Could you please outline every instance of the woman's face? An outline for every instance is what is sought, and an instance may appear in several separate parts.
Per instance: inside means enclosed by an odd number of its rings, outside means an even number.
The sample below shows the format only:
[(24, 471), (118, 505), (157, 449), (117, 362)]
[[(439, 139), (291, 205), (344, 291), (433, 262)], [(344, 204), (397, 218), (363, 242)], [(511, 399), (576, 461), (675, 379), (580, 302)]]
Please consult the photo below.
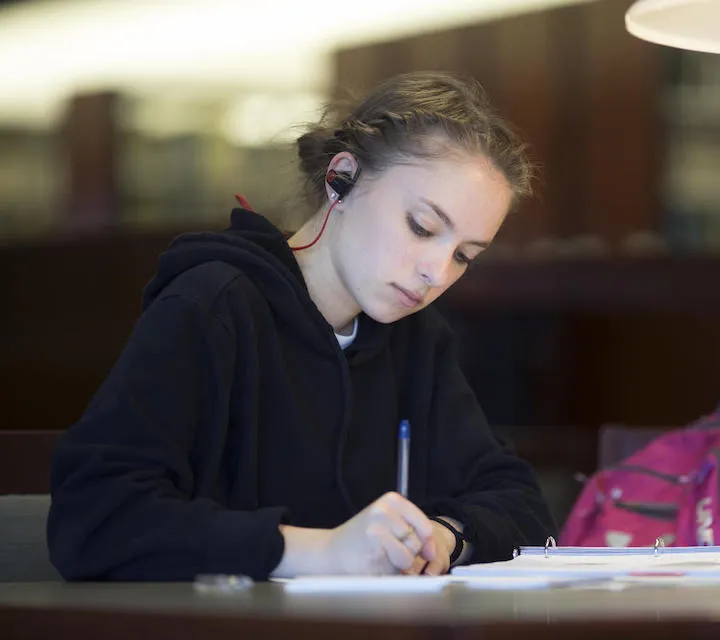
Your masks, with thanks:
[(508, 212), (512, 196), (507, 180), (483, 157), (451, 157), (437, 160), (418, 160), (412, 164), (396, 164), (370, 179), (362, 180), (339, 208), (332, 249), (332, 262), (343, 286), (366, 314), (380, 322), (392, 322), (422, 309), (440, 296), (466, 271), (468, 264), (491, 243)]

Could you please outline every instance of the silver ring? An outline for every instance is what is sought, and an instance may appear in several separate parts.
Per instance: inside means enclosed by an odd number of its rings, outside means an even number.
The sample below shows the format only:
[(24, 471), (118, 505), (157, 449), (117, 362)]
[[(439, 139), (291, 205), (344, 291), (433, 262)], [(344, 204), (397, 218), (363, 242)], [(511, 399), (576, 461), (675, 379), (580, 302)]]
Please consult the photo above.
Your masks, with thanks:
[(409, 527), (405, 533), (397, 539), (401, 542), (404, 543), (411, 537), (414, 532), (414, 531), (413, 527)]

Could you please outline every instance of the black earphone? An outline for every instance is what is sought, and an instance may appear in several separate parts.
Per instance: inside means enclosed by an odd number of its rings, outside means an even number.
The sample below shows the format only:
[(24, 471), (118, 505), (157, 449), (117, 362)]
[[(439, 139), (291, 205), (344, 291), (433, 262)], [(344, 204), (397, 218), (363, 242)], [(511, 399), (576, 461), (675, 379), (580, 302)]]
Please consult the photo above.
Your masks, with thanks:
[(360, 169), (359, 166), (354, 176), (344, 172), (338, 172), (332, 169), (328, 171), (326, 178), (327, 183), (337, 195), (339, 201), (344, 199), (355, 185), (360, 173)]
[(331, 213), (337, 204), (341, 202), (348, 194), (354, 186), (360, 173), (359, 166), (354, 176), (344, 172), (338, 172), (332, 169), (327, 172), (326, 177), (326, 182), (333, 189), (333, 194), (331, 197), (332, 203), (328, 208), (325, 218), (320, 231), (313, 241), (307, 244), (300, 246), (291, 247), (293, 252), (301, 251), (309, 248), (316, 244), (322, 235), (329, 219)]

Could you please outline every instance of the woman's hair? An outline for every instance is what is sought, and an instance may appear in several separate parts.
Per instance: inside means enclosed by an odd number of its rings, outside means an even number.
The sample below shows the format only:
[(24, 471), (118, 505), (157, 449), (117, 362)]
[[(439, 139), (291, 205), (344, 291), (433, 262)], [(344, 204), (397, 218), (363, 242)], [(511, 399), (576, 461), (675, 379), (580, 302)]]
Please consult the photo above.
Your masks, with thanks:
[(513, 202), (531, 194), (534, 168), (527, 156), (527, 146), (505, 121), (494, 113), (480, 84), (475, 80), (441, 72), (412, 72), (395, 76), (378, 85), (372, 92), (355, 105), (331, 104), (327, 106), (320, 121), (297, 139), (297, 147), (301, 172), (305, 179), (306, 196), (314, 207), (319, 207), (326, 199), (325, 178), (329, 162), (335, 154), (346, 150), (355, 156), (365, 176), (377, 173), (394, 164), (420, 158), (430, 159), (444, 157), (461, 152), (471, 155), (482, 154), (507, 180), (513, 195)]

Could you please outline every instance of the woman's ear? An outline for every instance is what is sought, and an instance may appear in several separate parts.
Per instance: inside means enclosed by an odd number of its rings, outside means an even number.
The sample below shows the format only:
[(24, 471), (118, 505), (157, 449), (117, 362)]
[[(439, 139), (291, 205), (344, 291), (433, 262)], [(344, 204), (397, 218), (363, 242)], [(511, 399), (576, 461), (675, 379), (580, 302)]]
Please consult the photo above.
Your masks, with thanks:
[(355, 157), (349, 152), (342, 152), (335, 155), (329, 163), (326, 175), (325, 186), (328, 200), (332, 203), (339, 199), (345, 198), (353, 187), (359, 174), (359, 165)]

